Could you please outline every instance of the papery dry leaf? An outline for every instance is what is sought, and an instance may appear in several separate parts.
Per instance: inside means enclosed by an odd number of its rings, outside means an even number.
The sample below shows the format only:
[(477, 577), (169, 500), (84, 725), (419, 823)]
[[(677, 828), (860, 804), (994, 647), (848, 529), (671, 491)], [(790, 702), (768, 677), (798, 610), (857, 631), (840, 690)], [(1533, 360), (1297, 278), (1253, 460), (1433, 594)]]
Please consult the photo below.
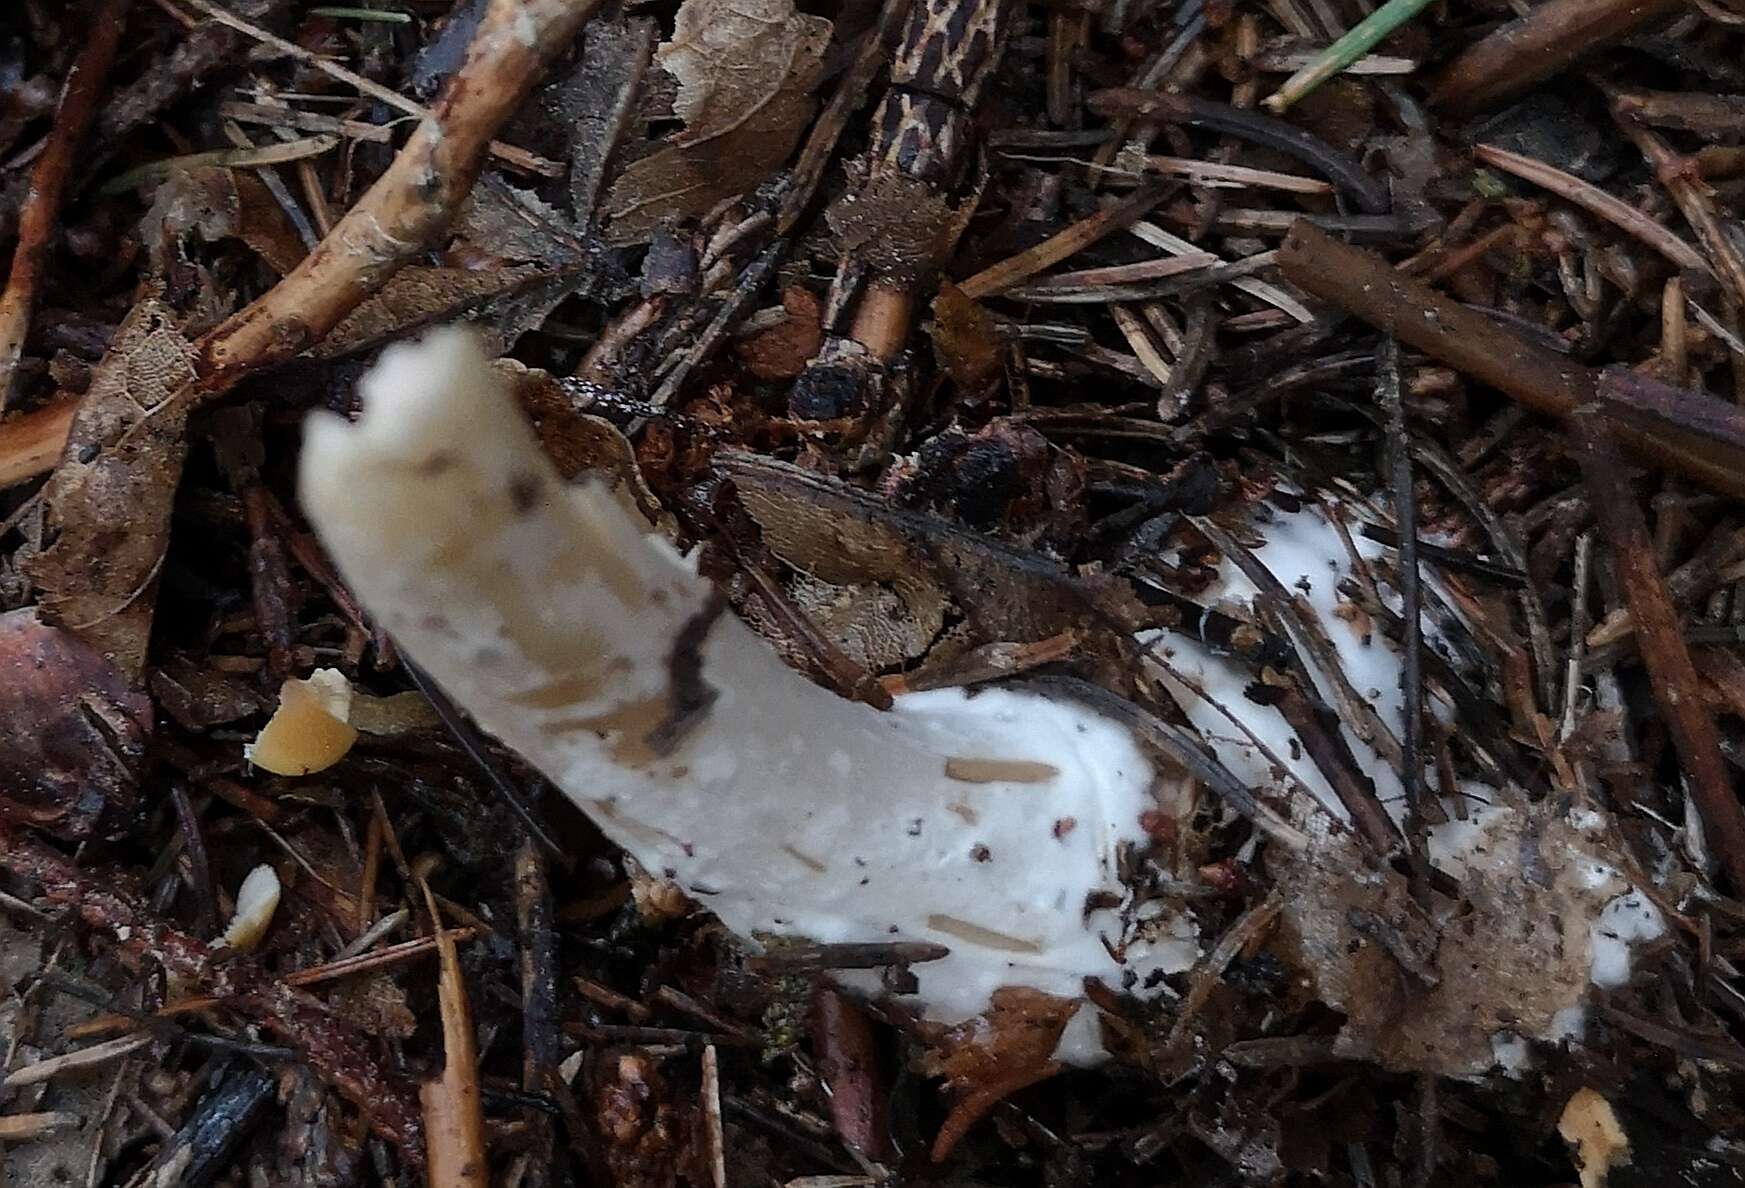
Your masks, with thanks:
[(167, 547), (170, 512), (187, 452), (185, 429), (188, 402), (171, 400), (173, 394), (196, 379), (195, 352), (179, 315), (155, 294), (147, 294), (128, 312), (78, 409), (60, 463), (43, 491), (51, 528), (43, 550), (27, 559), (23, 568), (37, 589), (39, 606), (47, 620), (77, 632), (133, 681), (142, 675), (155, 604), (156, 583)]
[(933, 1042), (923, 1062), (927, 1073), (945, 1077), (954, 1090), (966, 1093), (1024, 1070), (1049, 1064), (1067, 1024), (1081, 1007), (1078, 1001), (1056, 997), (1030, 988), (1006, 987), (993, 992), (987, 1012), (948, 1030)]
[(531, 192), (513, 186), (495, 177), (488, 177), (476, 185), (456, 223), (455, 238), (474, 253), (493, 256), (510, 263), (540, 263), (551, 269), (567, 268), (591, 254), (593, 247), (586, 232), (570, 223), (566, 216)]
[(646, 483), (630, 440), (607, 419), (580, 410), (577, 398), (548, 373), (509, 359), (494, 360), (493, 368), (510, 378), (514, 397), (533, 424), (538, 440), (564, 479), (573, 481), (585, 475), (608, 484), (626, 503), (634, 506), (648, 521), (664, 528), (672, 518)]
[(582, 222), (591, 222), (605, 176), (608, 160), (633, 120), (640, 85), (652, 60), (656, 36), (655, 22), (647, 17), (615, 20), (596, 17), (585, 28), (581, 55), (569, 78), (558, 87), (548, 89), (550, 106), (556, 123), (569, 129), (570, 161), (569, 191), (573, 216)]
[[(1373, 1059), (1387, 1069), (1460, 1077), (1484, 1071), (1495, 1062), (1493, 1036), (1538, 1036), (1550, 1031), (1557, 1014), (1581, 1002), (1590, 983), (1591, 921), (1622, 886), (1596, 880), (1581, 835), (1543, 809), (1499, 810), (1486, 824), (1474, 871), (1463, 882), (1460, 909), (1434, 921), (1412, 902), (1402, 874), (1362, 863), (1355, 842), (1346, 836), (1326, 838), (1315, 850), (1279, 855), (1279, 881), (1285, 892), (1283, 942), (1314, 982), (1316, 997), (1347, 1015), (1340, 1046), (1354, 1057)], [(1422, 984), (1402, 965), (1401, 953), (1435, 976), (1434, 985)]]
[(996, 320), (984, 307), (967, 296), (955, 285), (947, 281), (942, 283), (932, 305), (933, 319), (929, 330), (937, 356), (959, 389), (970, 394), (979, 394), (999, 377), (1003, 368), (1005, 352)]
[(838, 585), (889, 584), (913, 610), (943, 596), (962, 610), (974, 631), (969, 643), (1037, 640), (1082, 626), (1087, 618), (1099, 616), (1111, 623), (1138, 625), (1145, 615), (1124, 582), (1080, 578), (1050, 559), (965, 530), (940, 518), (895, 508), (865, 491), (762, 456), (723, 450), (715, 459), (716, 470), (732, 481), (746, 510), (762, 529), (767, 546), (786, 563), (822, 581)]
[(675, 145), (691, 147), (750, 125), (783, 91), (808, 93), (817, 83), (821, 60), (832, 32), (832, 23), (825, 18), (798, 14), (792, 0), (685, 0), (675, 18), (674, 37), (655, 52), (658, 63), (679, 82), (673, 106), (675, 113), (688, 127), (672, 139)]
[(660, 148), (631, 164), (614, 183), (601, 206), (608, 220), (607, 241), (619, 245), (642, 242), (665, 220), (702, 214), (721, 201), (757, 186), (791, 154), (816, 108), (812, 97), (833, 25), (826, 19), (798, 14), (791, 0), (685, 0), (675, 20), (675, 36), (656, 51), (658, 62), (679, 82), (673, 110), (688, 125)]
[(150, 698), (131, 691), (123, 674), (74, 634), (40, 622), (34, 609), (26, 608), (0, 615), (0, 771), (0, 818), (22, 821), (69, 840), (92, 836), (104, 815), (123, 820), (134, 808), (146, 737), (153, 727)]
[(527, 265), (482, 269), (414, 265), (401, 268), (383, 288), (361, 304), (306, 354), (316, 360), (332, 360), (372, 348), (424, 326), (470, 317), (490, 303), (544, 287), (549, 279), (537, 266)]
[(228, 238), (240, 239), (281, 276), (296, 268), (307, 249), (264, 183), (252, 173), (209, 166), (175, 172), (158, 187), (152, 206), (140, 225), (156, 275), (173, 276), (179, 245), (194, 235), (207, 244)]
[(160, 707), (179, 725), (188, 730), (199, 731), (252, 716), (263, 711), (271, 703), (251, 683), (237, 676), (201, 665), (184, 655), (174, 655), (153, 669), (149, 679), (150, 688)]
[(664, 221), (703, 214), (721, 202), (758, 186), (792, 154), (816, 107), (809, 94), (785, 92), (763, 107), (750, 121), (721, 136), (699, 145), (668, 145), (631, 164), (613, 183), (602, 205), (608, 222), (604, 238), (615, 247), (644, 242)]
[(769, 381), (795, 378), (817, 354), (823, 343), (821, 302), (810, 291), (798, 286), (790, 286), (782, 292), (782, 304), (788, 316), (784, 321), (737, 341), (735, 350), (748, 371), (758, 379)]
[(835, 586), (804, 576), (789, 584), (788, 593), (793, 602), (849, 659), (868, 671), (877, 672), (917, 658), (926, 653), (943, 627), (947, 601), (937, 589), (918, 584), (909, 586), (903, 595), (879, 585)]
[(412, 265), (403, 268), (306, 352), (308, 358), (331, 360), (372, 348), (427, 325), (462, 320), (473, 322), (484, 332), (489, 353), (505, 352), (521, 335), (541, 325), (555, 307), (572, 294), (613, 292), (613, 269), (601, 261), (597, 242), (537, 196), (489, 177), (476, 186), (458, 222), (452, 256), (478, 260), (478, 266)]

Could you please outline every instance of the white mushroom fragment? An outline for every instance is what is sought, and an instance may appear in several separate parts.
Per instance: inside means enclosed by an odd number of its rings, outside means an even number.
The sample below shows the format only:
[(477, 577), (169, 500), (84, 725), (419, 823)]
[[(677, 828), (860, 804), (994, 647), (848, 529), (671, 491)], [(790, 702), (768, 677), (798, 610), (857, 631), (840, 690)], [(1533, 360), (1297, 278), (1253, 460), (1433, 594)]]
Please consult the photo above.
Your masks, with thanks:
[(251, 952), (264, 937), (272, 921), (281, 897), (281, 884), (274, 867), (263, 863), (250, 871), (237, 890), (234, 913), (220, 939), (228, 948), (241, 953)]
[[(303, 505), (350, 585), (406, 651), (481, 724), (545, 773), (655, 878), (674, 881), (745, 939), (788, 937), (819, 943), (925, 942), (950, 953), (916, 967), (915, 1009), (937, 1023), (983, 1017), (1002, 988), (1082, 1001), (1086, 979), (1143, 994), (1199, 956), (1194, 922), (1181, 907), (1123, 884), (1123, 851), (1148, 847), (1148, 828), (1170, 812), (1152, 791), (1182, 774), (1155, 769), (1126, 727), (1069, 701), (1005, 689), (912, 693), (886, 713), (832, 696), (785, 666), (688, 564), (597, 484), (564, 486), (471, 336), (450, 329), (387, 351), (363, 384), (364, 412), (355, 425), (321, 413), (308, 423), (300, 473)], [(1604, 814), (1532, 804), (1514, 789), (1467, 782), (1428, 842), (1432, 861), (1461, 891), (1415, 902), (1400, 875), (1359, 844), (1316, 753), (1255, 687), (1254, 664), (1217, 653), (1189, 632), (1150, 639), (1156, 672), (1236, 781), (1289, 802), (1293, 819), (1332, 822), (1268, 853), (1285, 898), (1277, 946), (1291, 951), (1321, 1000), (1347, 1014), (1339, 1050), (1398, 1068), (1468, 1076), (1525, 1061), (1528, 1042), (1578, 1034), (1589, 987), (1627, 978), (1631, 947), (1663, 927), (1656, 909), (1606, 859)], [(1209, 600), (1288, 639), (1307, 663), (1316, 696), (1342, 707), (1342, 744), (1398, 823), (1402, 660), (1339, 586), (1353, 574), (1351, 536), (1316, 509), (1257, 519), (1247, 576), (1227, 555)], [(1059, 1058), (1087, 1063), (1103, 1055), (1092, 1011), (1082, 1009), (1060, 1038)], [(881, 993), (875, 973), (842, 973), (848, 987)], [(1383, 547), (1358, 538), (1360, 556), (1375, 559)], [(1442, 789), (1426, 756), (1425, 788)], [(1263, 595), (1277, 615), (1252, 614)]]
[[(1145, 845), (1153, 766), (1125, 728), (1068, 701), (1008, 690), (926, 692), (902, 698), (889, 713), (834, 697), (785, 666), (664, 541), (647, 533), (601, 485), (564, 486), (470, 334), (453, 328), (387, 351), (362, 385), (364, 412), (356, 424), (318, 414), (307, 425), (299, 482), (304, 507), (352, 588), (405, 650), (475, 719), (545, 773), (648, 871), (677, 881), (742, 937), (787, 936), (818, 942), (930, 942), (950, 949), (946, 958), (916, 966), (916, 1003), (928, 1018), (952, 1024), (980, 1014), (1000, 987), (1026, 987), (1071, 1000), (1083, 997), (1085, 978), (1140, 991), (1197, 957), (1190, 922), (1153, 903), (1138, 911), (1117, 870), (1124, 844)], [(1084, 1026), (1069, 1028), (1061, 1057), (1088, 1062), (1101, 1051)], [(876, 976), (848, 973), (842, 980), (873, 992)]]

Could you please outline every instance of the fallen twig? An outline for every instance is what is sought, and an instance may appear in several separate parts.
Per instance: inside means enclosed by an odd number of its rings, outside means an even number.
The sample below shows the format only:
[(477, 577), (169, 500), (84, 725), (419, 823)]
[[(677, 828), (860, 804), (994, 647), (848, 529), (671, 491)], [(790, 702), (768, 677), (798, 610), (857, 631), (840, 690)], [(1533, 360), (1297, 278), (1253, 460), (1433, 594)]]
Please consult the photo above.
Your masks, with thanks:
[[(424, 120), (441, 117), (419, 103), (239, 17), (211, 0), (180, 0), (184, 3), (223, 25), (271, 47), (279, 52), (352, 87), (387, 106)], [(562, 166), (517, 147), (493, 140), (488, 143), (488, 151), (506, 164), (548, 177), (562, 177), (565, 172)], [(537, 23), (519, 35), (528, 38), (528, 48), (539, 46), (542, 35)], [(581, 9), (585, 16), (595, 5), (585, 1), (568, 7)], [(539, 8), (537, 1), (525, 7)], [(543, 18), (529, 13), (537, 22)]]
[(79, 404), (78, 397), (68, 396), (56, 399), (41, 408), (0, 422), (0, 488), (11, 486), (48, 472), (60, 456)]
[(1696, 249), (1665, 227), (1634, 207), (1591, 184), (1532, 158), (1491, 145), (1474, 145), (1473, 154), (1477, 160), (1549, 190), (1636, 237), (1680, 267), (1709, 273), (1709, 264)]
[[(1306, 221), (1298, 220), (1278, 252), (1282, 273), (1299, 287), (1502, 392), (1537, 412), (1566, 417), (1597, 398), (1595, 373), (1392, 268), (1381, 256), (1341, 243)], [(1613, 431), (1620, 441), (1665, 466), (1728, 494), (1745, 495), (1745, 438), (1736, 433), (1739, 411), (1714, 398), (1691, 392), (1682, 408), (1667, 407), (1655, 423), (1620, 422)]]
[(39, 279), (53, 241), (54, 231), (77, 153), (94, 116), (120, 42), (131, 0), (100, 0), (91, 18), (92, 33), (70, 70), (46, 147), (36, 162), (19, 216), (18, 236), (4, 293), (0, 293), (0, 412), (9, 407), (14, 393), (16, 370), (30, 326)]
[(440, 963), (438, 992), (445, 1059), (441, 1076), (426, 1082), (420, 1090), (428, 1148), (430, 1188), (483, 1188), (489, 1180), (479, 1079), (479, 1065), (472, 1015), (452, 935), (444, 929), (435, 899), (427, 883), (421, 885), (433, 926)]
[(1681, 761), (1712, 852), (1716, 854), (1735, 893), (1745, 891), (1745, 813), (1733, 791), (1711, 711), (1707, 707), (1675, 607), (1660, 572), (1648, 527), (1625, 479), (1624, 466), (1612, 448), (1606, 423), (1597, 411), (1583, 407), (1573, 418), (1579, 458), (1595, 517), (1612, 554), (1614, 569), (1642, 640), (1641, 655), (1650, 675), (1650, 688)]
[[(203, 394), (211, 397), (230, 388), (246, 374), (284, 362), (316, 342), (427, 245), (455, 217), (480, 170), (492, 136), (541, 76), (545, 63), (565, 46), (598, 6), (598, 0), (495, 0), (480, 24), (463, 63), (423, 121), (387, 171), (298, 268), (267, 293), (202, 339)], [(203, 11), (220, 11), (206, 0), (194, 0)]]
[(1685, 8), (1684, 0), (1548, 0), (1520, 19), (1503, 26), (1464, 52), (1439, 76), (1431, 95), (1432, 104), (1455, 111), (1471, 111), (1486, 107), (1558, 73), (1589, 51), (1616, 41), (1645, 24)]

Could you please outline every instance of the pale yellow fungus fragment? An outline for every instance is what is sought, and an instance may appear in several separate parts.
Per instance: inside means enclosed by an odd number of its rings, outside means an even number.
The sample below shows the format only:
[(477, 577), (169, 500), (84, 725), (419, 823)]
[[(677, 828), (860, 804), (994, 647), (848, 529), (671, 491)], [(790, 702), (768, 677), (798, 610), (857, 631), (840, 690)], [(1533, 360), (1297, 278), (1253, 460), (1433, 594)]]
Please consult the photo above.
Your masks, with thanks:
[(1574, 1148), (1572, 1155), (1578, 1168), (1582, 1188), (1603, 1188), (1612, 1167), (1630, 1162), (1630, 1147), (1628, 1139), (1610, 1103), (1596, 1091), (1584, 1087), (1571, 1096), (1563, 1109), (1558, 1126), (1559, 1135)]
[(334, 669), (317, 669), (307, 680), (289, 679), (281, 686), (280, 705), (253, 743), (244, 747), (244, 756), (250, 763), (274, 774), (289, 776), (307, 775), (329, 768), (345, 756), (356, 740), (358, 732), (348, 721), (353, 690), (343, 674)]

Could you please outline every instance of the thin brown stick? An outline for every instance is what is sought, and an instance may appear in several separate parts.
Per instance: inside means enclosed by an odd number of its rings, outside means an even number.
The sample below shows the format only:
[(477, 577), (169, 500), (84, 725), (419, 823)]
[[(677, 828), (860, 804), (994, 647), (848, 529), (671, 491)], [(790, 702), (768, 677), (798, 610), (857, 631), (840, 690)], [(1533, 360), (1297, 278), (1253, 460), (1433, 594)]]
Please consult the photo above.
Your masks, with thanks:
[[(1278, 251), (1282, 274), (1301, 288), (1376, 327), (1396, 333), (1402, 341), (1508, 395), (1529, 409), (1565, 417), (1597, 398), (1596, 375), (1574, 361), (1532, 341), (1394, 269), (1380, 255), (1340, 243), (1308, 222), (1299, 220)], [(1617, 438), (1631, 448), (1718, 491), (1745, 496), (1745, 440), (1739, 440), (1737, 410), (1715, 398), (1688, 391), (1677, 401), (1614, 428)], [(1608, 413), (1617, 419), (1624, 411), (1616, 398), (1606, 400)]]
[(433, 924), (440, 965), (438, 992), (445, 1060), (440, 1076), (425, 1083), (420, 1090), (428, 1149), (428, 1182), (431, 1188), (485, 1188), (489, 1180), (477, 1052), (472, 1015), (452, 934), (444, 930), (435, 898), (426, 882), (419, 880)]
[(995, 295), (1020, 283), (1036, 273), (1061, 262), (1108, 235), (1132, 224), (1165, 198), (1169, 191), (1162, 187), (1146, 187), (1068, 227), (1029, 249), (992, 265), (962, 282), (959, 287), (966, 296), (978, 300)]
[(1707, 265), (1725, 286), (1734, 304), (1745, 305), (1745, 258), (1722, 227), (1710, 190), (1696, 179), (1690, 160), (1675, 151), (1655, 132), (1615, 113), (1614, 122), (1642, 153), (1698, 237), (1708, 255)]
[[(388, 967), (437, 950), (439, 941), (434, 935), (401, 942), (375, 951), (338, 959), (287, 974), (284, 979), (287, 984), (300, 987), (366, 972), (376, 972)], [(471, 940), (478, 933), (472, 927), (449, 929), (444, 935), (450, 945)]]
[(1520, 92), (1561, 71), (1589, 51), (1617, 41), (1643, 25), (1683, 9), (1685, 0), (1546, 0), (1525, 17), (1501, 27), (1460, 55), (1438, 78), (1431, 95), (1432, 104), (1454, 111), (1473, 111)]
[(1625, 479), (1625, 470), (1607, 435), (1606, 424), (1597, 409), (1583, 407), (1573, 418), (1580, 462), (1594, 514), (1612, 554), (1614, 569), (1641, 636), (1640, 652), (1649, 673), (1652, 694), (1681, 761), (1712, 852), (1717, 856), (1735, 894), (1745, 892), (1745, 813), (1731, 785), (1712, 713), (1705, 703), (1699, 678), (1683, 634), (1681, 622), (1657, 563), (1647, 523)]
[(90, 36), (70, 69), (47, 143), (32, 172), (29, 188), (19, 214), (18, 237), (5, 290), (0, 295), (0, 412), (9, 407), (14, 393), (16, 373), (32, 318), (37, 287), (53, 241), (55, 229), (77, 152), (93, 120), (120, 42), (131, 0), (97, 0)]
[(77, 396), (65, 396), (57, 399), (41, 408), (0, 422), (0, 489), (20, 483), (52, 470), (62, 452), (80, 401)]
[(72, 907), (87, 924), (110, 934), (128, 961), (156, 961), (169, 976), (200, 986), (208, 1005), (222, 1004), (247, 1016), (296, 1049), (308, 1065), (365, 1114), (372, 1129), (395, 1147), (413, 1170), (423, 1168), (424, 1148), (419, 1112), (404, 1086), (378, 1062), (365, 1038), (315, 999), (269, 974), (255, 960), (238, 954), (220, 962), (209, 945), (158, 920), (133, 899), (117, 890), (115, 882), (86, 871), (19, 831), (0, 824), (0, 865), (20, 878), (40, 884), (47, 900)]

